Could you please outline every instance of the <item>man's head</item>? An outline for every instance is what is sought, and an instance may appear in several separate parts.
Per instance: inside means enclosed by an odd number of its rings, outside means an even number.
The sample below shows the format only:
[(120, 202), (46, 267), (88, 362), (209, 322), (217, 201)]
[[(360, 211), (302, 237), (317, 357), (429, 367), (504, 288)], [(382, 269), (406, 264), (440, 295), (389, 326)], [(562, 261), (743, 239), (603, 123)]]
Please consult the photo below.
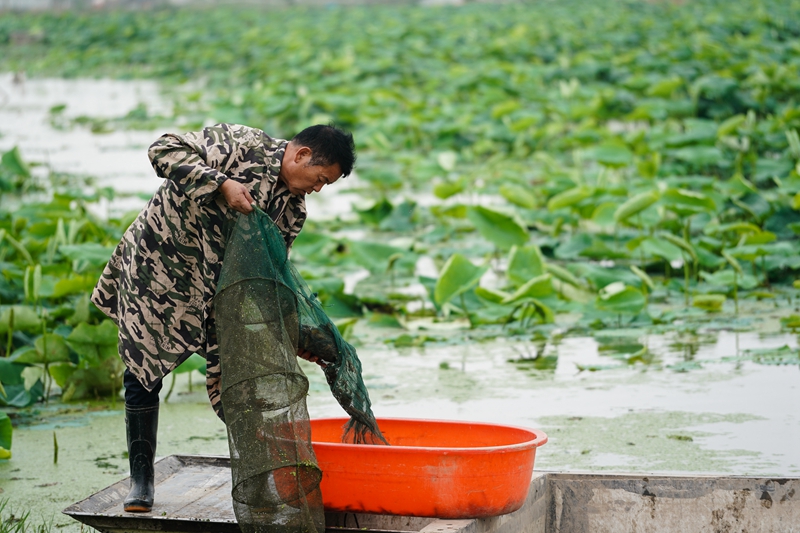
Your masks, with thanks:
[(331, 125), (316, 125), (305, 129), (292, 138), (286, 148), (279, 177), (287, 186), (292, 193), (297, 195), (318, 192), (323, 186), (334, 182), (342, 176), (351, 174), (356, 158), (353, 135)]

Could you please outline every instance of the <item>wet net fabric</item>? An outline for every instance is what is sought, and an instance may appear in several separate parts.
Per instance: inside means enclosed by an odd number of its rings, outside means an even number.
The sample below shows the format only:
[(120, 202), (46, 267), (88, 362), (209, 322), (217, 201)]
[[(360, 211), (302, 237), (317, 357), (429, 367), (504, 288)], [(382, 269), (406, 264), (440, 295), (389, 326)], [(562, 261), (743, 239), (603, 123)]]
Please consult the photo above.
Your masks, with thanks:
[(290, 531), (323, 533), (325, 528), (322, 499), (319, 487), (321, 476), (312, 448), (309, 418), (305, 400), (309, 384), (297, 361), (298, 347), (307, 350), (326, 361), (325, 375), (334, 397), (352, 418), (343, 429), (343, 441), (358, 443), (384, 443), (374, 418), (355, 349), (344, 340), (300, 275), (288, 259), (283, 237), (268, 215), (257, 209), (249, 215), (240, 215), (227, 243), (223, 267), (214, 302), (221, 359), (221, 399), (227, 426), (231, 460), (233, 506), (240, 527), (244, 533)]

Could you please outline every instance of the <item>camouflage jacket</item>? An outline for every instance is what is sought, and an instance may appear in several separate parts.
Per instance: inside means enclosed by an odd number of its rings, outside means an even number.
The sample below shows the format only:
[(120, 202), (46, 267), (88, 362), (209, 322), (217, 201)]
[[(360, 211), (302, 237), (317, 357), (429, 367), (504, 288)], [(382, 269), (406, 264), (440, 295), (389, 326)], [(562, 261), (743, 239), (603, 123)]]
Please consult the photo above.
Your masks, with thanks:
[(218, 124), (198, 132), (182, 135), (166, 134), (150, 147), (148, 154), (157, 175), (166, 179), (125, 233), (109, 261), (92, 295), (92, 302), (118, 324), (120, 354), (127, 366), (149, 391), (161, 378), (195, 352), (207, 353), (215, 339), (208, 339), (207, 328), (225, 247), (227, 228), (239, 213), (229, 207), (218, 189), (225, 179), (233, 179), (245, 185), (258, 206), (269, 214), (283, 234), (288, 249), (306, 220), (305, 197), (293, 195), (278, 178), (287, 141), (274, 139), (259, 130), (240, 125)]

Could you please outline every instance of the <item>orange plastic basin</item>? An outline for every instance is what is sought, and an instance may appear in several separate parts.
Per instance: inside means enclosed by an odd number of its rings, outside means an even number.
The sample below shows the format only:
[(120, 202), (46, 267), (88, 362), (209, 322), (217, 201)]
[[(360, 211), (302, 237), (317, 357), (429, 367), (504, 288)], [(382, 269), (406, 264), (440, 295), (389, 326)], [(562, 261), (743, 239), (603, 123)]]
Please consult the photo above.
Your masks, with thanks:
[(474, 518), (500, 515), (519, 509), (525, 501), (531, 481), (536, 449), (548, 441), (543, 431), (482, 423), (402, 419), (379, 419), (378, 423), (390, 446), (341, 444), (342, 429), (347, 418), (311, 420), (313, 448), (323, 474), (321, 488), (326, 510), (447, 518)]

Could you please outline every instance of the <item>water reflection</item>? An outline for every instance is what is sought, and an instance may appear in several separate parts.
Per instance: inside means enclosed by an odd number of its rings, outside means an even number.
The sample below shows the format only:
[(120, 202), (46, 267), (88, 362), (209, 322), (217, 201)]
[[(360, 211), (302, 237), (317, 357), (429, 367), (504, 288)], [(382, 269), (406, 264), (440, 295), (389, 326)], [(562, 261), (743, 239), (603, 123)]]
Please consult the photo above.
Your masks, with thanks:
[(507, 360), (518, 369), (526, 372), (536, 374), (540, 372), (555, 371), (557, 367), (558, 363), (557, 343), (549, 344), (546, 337), (536, 337), (529, 343), (511, 347), (517, 352), (518, 357)]

